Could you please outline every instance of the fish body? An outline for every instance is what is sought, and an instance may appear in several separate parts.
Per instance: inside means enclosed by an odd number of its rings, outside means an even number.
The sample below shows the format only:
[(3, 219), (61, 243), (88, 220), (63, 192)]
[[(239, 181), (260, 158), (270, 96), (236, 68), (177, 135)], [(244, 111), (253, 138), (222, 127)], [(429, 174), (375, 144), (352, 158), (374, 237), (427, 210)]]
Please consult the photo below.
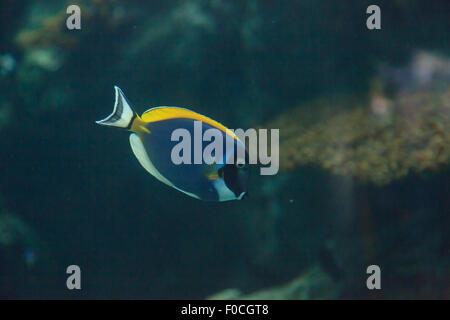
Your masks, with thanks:
[[(96, 122), (101, 125), (123, 128), (132, 132), (130, 136), (130, 144), (134, 154), (142, 166), (151, 174), (162, 182), (194, 198), (207, 201), (218, 201), (239, 200), (243, 198), (247, 192), (248, 170), (245, 146), (236, 135), (221, 124), (207, 117), (185, 108), (175, 107), (156, 107), (148, 110), (139, 116), (133, 110), (119, 87), (115, 86), (116, 99), (113, 113), (106, 118)], [(184, 129), (196, 141), (190, 141), (193, 146), (197, 145), (203, 157), (203, 152), (210, 142), (198, 139), (198, 135), (213, 129), (223, 146), (223, 152), (216, 155), (219, 159), (210, 159), (210, 161), (196, 161), (199, 154), (191, 151), (187, 163), (173, 163), (173, 151), (179, 141), (173, 138), (173, 133), (178, 129)]]

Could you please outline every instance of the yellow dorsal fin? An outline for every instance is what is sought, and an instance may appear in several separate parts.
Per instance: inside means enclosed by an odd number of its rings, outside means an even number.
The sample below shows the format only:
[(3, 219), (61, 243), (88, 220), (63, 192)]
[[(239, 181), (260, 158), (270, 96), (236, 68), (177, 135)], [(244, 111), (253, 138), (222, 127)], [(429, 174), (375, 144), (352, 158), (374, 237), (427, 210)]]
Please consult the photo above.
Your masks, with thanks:
[(146, 127), (147, 123), (140, 118), (140, 117), (136, 115), (130, 127), (129, 131), (130, 131), (141, 134), (144, 133), (150, 134), (151, 133), (149, 129)]
[(145, 122), (155, 122), (164, 120), (180, 118), (197, 120), (208, 124), (215, 128), (216, 128), (233, 137), (234, 139), (239, 140), (235, 134), (224, 126), (218, 122), (210, 118), (203, 115), (197, 113), (188, 109), (177, 107), (157, 107), (148, 110), (142, 114), (141, 119)]

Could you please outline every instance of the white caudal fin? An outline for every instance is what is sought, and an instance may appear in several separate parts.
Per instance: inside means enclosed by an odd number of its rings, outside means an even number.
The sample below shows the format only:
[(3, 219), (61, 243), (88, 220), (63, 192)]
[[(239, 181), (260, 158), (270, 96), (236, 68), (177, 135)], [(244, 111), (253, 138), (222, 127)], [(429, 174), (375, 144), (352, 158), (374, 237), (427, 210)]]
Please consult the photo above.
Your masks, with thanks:
[(136, 114), (132, 109), (122, 91), (118, 86), (114, 86), (115, 92), (115, 102), (113, 112), (109, 116), (102, 120), (95, 122), (100, 125), (117, 127), (122, 128), (129, 128), (132, 122), (136, 115)]

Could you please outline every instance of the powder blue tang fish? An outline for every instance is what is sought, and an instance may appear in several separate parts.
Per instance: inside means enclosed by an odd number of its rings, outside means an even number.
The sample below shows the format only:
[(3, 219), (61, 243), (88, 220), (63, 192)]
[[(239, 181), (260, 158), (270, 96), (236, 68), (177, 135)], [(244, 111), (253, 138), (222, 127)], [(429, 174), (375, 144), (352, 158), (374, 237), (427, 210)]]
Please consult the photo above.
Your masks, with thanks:
[[(113, 113), (106, 118), (96, 122), (101, 125), (122, 128), (132, 132), (130, 136), (130, 142), (132, 150), (139, 162), (149, 173), (162, 182), (194, 198), (207, 201), (217, 201), (240, 200), (246, 195), (249, 174), (248, 161), (248, 156), (243, 143), (234, 133), (221, 124), (205, 116), (185, 108), (161, 106), (149, 109), (140, 116), (133, 110), (119, 87), (115, 86), (115, 103)], [(223, 145), (222, 159), (213, 159), (209, 162), (203, 161), (199, 164), (187, 163), (175, 164), (171, 157), (172, 151), (179, 142), (171, 139), (174, 130), (181, 128), (186, 130), (194, 136), (195, 129), (194, 125), (201, 126), (202, 132), (212, 128), (219, 132)], [(201, 139), (201, 151), (209, 144)], [(226, 148), (227, 144), (233, 147)]]

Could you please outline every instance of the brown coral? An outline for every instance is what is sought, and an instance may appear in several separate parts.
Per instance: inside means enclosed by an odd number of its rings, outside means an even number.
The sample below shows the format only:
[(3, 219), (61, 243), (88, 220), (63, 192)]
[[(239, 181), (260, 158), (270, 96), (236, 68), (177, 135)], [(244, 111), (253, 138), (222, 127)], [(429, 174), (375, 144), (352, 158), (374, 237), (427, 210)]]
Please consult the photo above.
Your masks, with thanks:
[(221, 292), (215, 294), (207, 298), (210, 300), (226, 300), (230, 299), (235, 300), (294, 300), (321, 299), (335, 299), (339, 294), (340, 286), (332, 280), (332, 278), (328, 275), (318, 266), (313, 266), (311, 269), (307, 270), (296, 278), (290, 281), (289, 283), (282, 286), (269, 288), (247, 294), (242, 294), (238, 289), (227, 289)]
[(383, 108), (374, 109), (366, 106), (372, 106), (375, 101), (361, 101), (339, 98), (318, 101), (301, 106), (282, 115), (268, 126), (272, 128), (280, 128), (280, 169), (291, 170), (299, 166), (319, 166), (336, 174), (353, 176), (362, 181), (382, 185), (403, 177), (412, 172), (420, 172), (426, 170), (436, 170), (449, 163), (450, 157), (450, 108), (449, 104), (450, 86), (443, 90), (425, 90), (399, 94), (391, 100), (377, 95), (375, 103), (383, 102)]
[[(69, 1), (61, 8), (65, 8), (52, 15), (41, 17), (40, 24), (26, 28), (17, 33), (14, 39), (15, 44), (23, 50), (27, 50), (35, 48), (56, 47), (69, 50), (75, 48), (80, 42), (80, 37), (90, 33), (94, 32), (103, 27), (114, 28), (120, 27), (123, 22), (123, 18), (114, 13), (113, 0), (86, 0), (77, 2), (81, 9), (82, 27), (83, 32), (68, 32), (66, 25), (66, 20), (68, 16), (65, 9), (73, 3)], [(89, 28), (83, 29), (84, 24), (89, 25)]]

